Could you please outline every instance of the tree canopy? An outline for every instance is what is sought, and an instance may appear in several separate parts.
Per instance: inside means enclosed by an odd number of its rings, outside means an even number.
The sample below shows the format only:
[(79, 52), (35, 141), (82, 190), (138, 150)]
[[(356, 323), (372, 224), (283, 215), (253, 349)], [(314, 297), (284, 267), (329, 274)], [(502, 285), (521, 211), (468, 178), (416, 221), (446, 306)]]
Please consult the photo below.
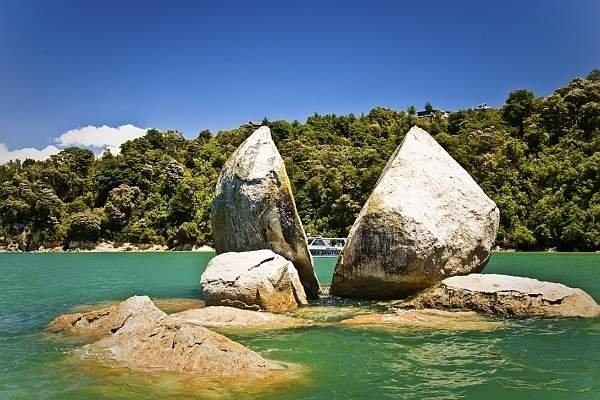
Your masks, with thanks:
[[(273, 137), (286, 163), (299, 213), (307, 231), (314, 234), (345, 236), (374, 186), (386, 162), (412, 125), (418, 125), (429, 131), (473, 177), (500, 208), (501, 224), (496, 244), (506, 248), (527, 249), (600, 250), (600, 82), (598, 70), (593, 70), (586, 79), (578, 78), (546, 97), (536, 97), (528, 90), (517, 90), (509, 94), (502, 108), (458, 110), (445, 118), (442, 114), (417, 120), (413, 106), (407, 112), (378, 107), (363, 115), (311, 115), (304, 121), (262, 121), (272, 129)], [(148, 130), (145, 136), (123, 144), (119, 155), (106, 153), (98, 158), (89, 150), (69, 148), (45, 161), (16, 161), (0, 166), (0, 244), (16, 243), (28, 250), (76, 241), (110, 240), (120, 242), (164, 244), (176, 249), (212, 243), (209, 219), (210, 205), (219, 171), (230, 154), (256, 128), (250, 124), (215, 134), (205, 130), (194, 139), (186, 139), (177, 131)]]

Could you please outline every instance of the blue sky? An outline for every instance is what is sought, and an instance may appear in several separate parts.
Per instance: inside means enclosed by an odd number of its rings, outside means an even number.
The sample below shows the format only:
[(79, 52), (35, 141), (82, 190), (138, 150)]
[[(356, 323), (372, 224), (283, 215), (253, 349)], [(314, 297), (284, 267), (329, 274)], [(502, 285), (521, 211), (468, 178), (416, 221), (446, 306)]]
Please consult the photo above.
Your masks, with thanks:
[[(528, 88), (543, 96), (575, 77), (586, 75), (591, 69), (600, 67), (600, 2), (595, 0), (563, 1), (439, 1), (417, 2), (385, 1), (306, 1), (290, 3), (283, 1), (64, 1), (0, 0), (0, 150), (67, 145), (60, 137), (64, 132), (82, 127), (133, 125), (142, 128), (179, 129), (192, 138), (200, 129), (231, 129), (250, 119), (304, 119), (312, 113), (363, 113), (378, 105), (401, 110), (412, 104), (421, 107), (427, 100), (444, 109), (466, 108), (483, 102), (501, 106), (509, 90)], [(104, 136), (106, 131), (96, 130), (95, 135)], [(119, 128), (107, 135), (119, 135)]]

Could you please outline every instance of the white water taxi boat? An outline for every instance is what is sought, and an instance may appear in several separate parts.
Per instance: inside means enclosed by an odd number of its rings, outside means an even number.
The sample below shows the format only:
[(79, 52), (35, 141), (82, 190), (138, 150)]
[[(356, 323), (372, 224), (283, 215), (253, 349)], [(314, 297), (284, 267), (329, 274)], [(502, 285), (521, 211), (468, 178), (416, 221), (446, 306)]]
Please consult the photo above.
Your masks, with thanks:
[(308, 247), (310, 252), (313, 257), (338, 257), (340, 254), (348, 238), (327, 238), (319, 236), (308, 236)]

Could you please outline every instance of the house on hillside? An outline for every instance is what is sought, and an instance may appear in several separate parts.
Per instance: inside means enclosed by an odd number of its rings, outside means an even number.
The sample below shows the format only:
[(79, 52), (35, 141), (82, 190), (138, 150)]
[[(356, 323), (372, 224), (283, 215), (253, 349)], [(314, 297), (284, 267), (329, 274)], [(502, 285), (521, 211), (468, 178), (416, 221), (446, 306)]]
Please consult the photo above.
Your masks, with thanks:
[(442, 118), (447, 118), (451, 112), (440, 109), (430, 109), (432, 110), (427, 110), (417, 111), (417, 118), (430, 118), (437, 113), (441, 114)]

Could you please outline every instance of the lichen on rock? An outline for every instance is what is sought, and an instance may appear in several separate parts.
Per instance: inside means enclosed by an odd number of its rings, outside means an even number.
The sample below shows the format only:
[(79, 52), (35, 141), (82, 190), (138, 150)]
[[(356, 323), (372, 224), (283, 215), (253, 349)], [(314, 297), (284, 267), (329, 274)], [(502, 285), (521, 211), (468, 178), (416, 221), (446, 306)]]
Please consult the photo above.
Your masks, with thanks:
[(414, 126), (408, 133), (385, 167), (374, 190), (361, 211), (350, 232), (349, 237), (336, 266), (330, 291), (334, 295), (348, 297), (390, 299), (406, 297), (436, 283), (449, 276), (462, 275), (482, 270), (488, 260), (499, 224), (499, 211), (495, 204), (459, 164), (425, 131)]
[(297, 270), (308, 298), (318, 298), (319, 284), (314, 271), (305, 233), (298, 215), (289, 179), (287, 175), (284, 162), (273, 141), (268, 127), (263, 126), (257, 130), (243, 142), (229, 158), (221, 171), (211, 209), (211, 225), (217, 254), (269, 249), (291, 261)]

